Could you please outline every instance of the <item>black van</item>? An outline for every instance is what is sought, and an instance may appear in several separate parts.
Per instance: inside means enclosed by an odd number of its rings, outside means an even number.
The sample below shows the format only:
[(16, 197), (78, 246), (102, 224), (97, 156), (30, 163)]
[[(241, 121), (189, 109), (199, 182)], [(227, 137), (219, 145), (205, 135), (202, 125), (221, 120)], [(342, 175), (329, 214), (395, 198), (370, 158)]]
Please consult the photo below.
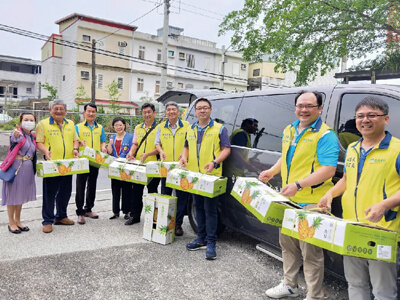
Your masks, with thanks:
[[(281, 253), (278, 236), (278, 228), (262, 223), (237, 201), (230, 194), (236, 176), (253, 177), (258, 177), (260, 172), (272, 166), (281, 155), (281, 138), (284, 127), (296, 120), (294, 100), (296, 95), (302, 90), (322, 92), (324, 98), (321, 116), (322, 120), (335, 130), (341, 143), (341, 149), (337, 171), (333, 181), (337, 182), (343, 174), (343, 165), (345, 149), (349, 143), (348, 139), (341, 139), (341, 133), (348, 132), (354, 117), (356, 104), (369, 95), (375, 95), (380, 97), (388, 103), (391, 117), (386, 129), (400, 139), (400, 118), (395, 116), (400, 116), (400, 86), (388, 85), (347, 85), (325, 86), (298, 88), (272, 89), (261, 91), (219, 95), (208, 98), (212, 104), (212, 118), (224, 124), (230, 135), (235, 129), (240, 128), (243, 119), (253, 118), (258, 120), (258, 133), (252, 136), (252, 148), (232, 145), (230, 158), (224, 164), (225, 175), (229, 178), (227, 192), (219, 201), (219, 232), (226, 226), (250, 236), (260, 241), (258, 249), (276, 258), (281, 260)], [(327, 271), (339, 276), (343, 276), (342, 256), (325, 250), (325, 266)], [(335, 199), (331, 210), (338, 218), (342, 215), (340, 199)], [(192, 103), (188, 110), (185, 119), (191, 123), (197, 121)], [(192, 227), (196, 231), (196, 226), (193, 205), (189, 202), (188, 213)], [(281, 187), (281, 180), (279, 175), (269, 182), (278, 189)], [(238, 166), (240, 162), (234, 158), (243, 155), (247, 157), (247, 161)], [(359, 138), (355, 133), (354, 140)]]

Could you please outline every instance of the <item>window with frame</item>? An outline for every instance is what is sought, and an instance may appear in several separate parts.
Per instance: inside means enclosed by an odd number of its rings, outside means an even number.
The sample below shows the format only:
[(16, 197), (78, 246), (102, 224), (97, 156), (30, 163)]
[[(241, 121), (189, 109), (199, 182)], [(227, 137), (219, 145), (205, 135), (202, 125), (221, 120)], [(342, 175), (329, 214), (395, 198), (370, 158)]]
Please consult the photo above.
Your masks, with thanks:
[(145, 60), (145, 46), (139, 46), (139, 51), (138, 58), (143, 60), (144, 58)]
[(237, 76), (241, 75), (240, 74), (240, 64), (238, 63), (233, 63), (232, 68), (232, 75)]
[(204, 70), (206, 71), (210, 71), (211, 69), (211, 62), (210, 57), (205, 57), (204, 62)]
[(20, 68), (19, 70), (19, 66), (15, 65), (11, 65), (11, 71), (15, 72), (19, 72)]
[(140, 78), (138, 78), (137, 83), (137, 90), (138, 92), (142, 92), (144, 89), (144, 79)]
[(181, 52), (179, 52), (179, 59), (181, 60), (185, 60), (185, 53)]
[(179, 82), (177, 83), (177, 87), (183, 89), (184, 85), (183, 83)]
[(81, 78), (84, 79), (89, 79), (90, 75), (89, 71), (81, 71)]
[(186, 88), (189, 89), (193, 89), (194, 87), (194, 85), (192, 84), (186, 84)]
[(103, 74), (100, 74), (96, 75), (96, 88), (101, 89), (103, 89)]
[[(340, 110), (338, 119), (335, 130), (336, 130), (341, 146), (346, 149), (351, 142), (358, 140), (361, 136), (356, 127), (355, 122), (355, 107), (361, 100), (368, 96), (376, 96), (387, 102), (389, 109), (389, 116), (398, 116), (400, 113), (400, 99), (389, 96), (369, 93), (347, 93), (342, 95), (340, 103)], [(384, 129), (388, 131), (395, 137), (400, 138), (400, 118), (390, 118), (389, 122)]]
[(173, 58), (174, 58), (174, 51), (172, 50), (168, 50), (168, 57)]
[(91, 41), (91, 36), (87, 35), (82, 35), (82, 41), (89, 42)]
[[(239, 108), (242, 97), (230, 98), (232, 97), (224, 99), (218, 99), (211, 101), (212, 105), (212, 109), (211, 116), (214, 120), (224, 125), (228, 131), (228, 135), (232, 134), (235, 119)], [(187, 120), (191, 124), (197, 121), (194, 107), (193, 105), (187, 113)]]
[(103, 40), (99, 40), (101, 41), (96, 41), (96, 49), (104, 51), (105, 49), (105, 41)]
[(118, 85), (118, 89), (121, 89), (122, 90), (124, 86), (124, 78), (122, 77), (118, 77), (117, 80)]
[(260, 76), (260, 69), (254, 69), (253, 72), (253, 76)]
[(28, 94), (32, 94), (32, 88), (28, 87), (26, 89), (26, 93)]
[(0, 97), (4, 97), (5, 93), (5, 87), (1, 86), (0, 87)]
[(186, 54), (186, 63), (188, 68), (195, 68), (195, 58), (193, 54)]
[(156, 81), (155, 86), (155, 94), (160, 94), (160, 81)]
[(157, 61), (161, 61), (162, 59), (162, 51), (163, 50), (159, 49), (157, 51)]
[(297, 94), (291, 94), (263, 95), (248, 97), (244, 98), (236, 120), (235, 129), (240, 128), (242, 121), (248, 118), (253, 118), (258, 120), (258, 135), (251, 135), (251, 144), (258, 149), (281, 152), (282, 144), (282, 134), (285, 127), (296, 120), (294, 100)]

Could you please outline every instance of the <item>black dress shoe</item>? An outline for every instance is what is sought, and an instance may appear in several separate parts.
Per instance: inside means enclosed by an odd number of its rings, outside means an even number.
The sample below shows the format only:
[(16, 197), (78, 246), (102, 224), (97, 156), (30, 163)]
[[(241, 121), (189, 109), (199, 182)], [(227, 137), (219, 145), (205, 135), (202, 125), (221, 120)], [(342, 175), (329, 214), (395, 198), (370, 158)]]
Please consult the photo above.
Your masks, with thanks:
[(175, 231), (175, 235), (178, 236), (182, 236), (183, 234), (184, 233), (182, 228), (181, 225), (176, 225)]
[(28, 226), (23, 226), (25, 227), (16, 226), (18, 227), (20, 231), (29, 231), (30, 230)]
[(127, 220), (131, 217), (129, 215), (125, 215), (124, 218), (126, 220)]
[(129, 218), (125, 223), (125, 225), (132, 225), (136, 223), (140, 223), (140, 217), (129, 217)]
[(15, 230), (11, 229), (9, 225), (8, 226), (8, 230), (12, 233), (16, 234), (20, 234), (21, 232), (21, 230), (17, 229)]
[(114, 219), (119, 218), (119, 215), (114, 215), (109, 218), (110, 220)]

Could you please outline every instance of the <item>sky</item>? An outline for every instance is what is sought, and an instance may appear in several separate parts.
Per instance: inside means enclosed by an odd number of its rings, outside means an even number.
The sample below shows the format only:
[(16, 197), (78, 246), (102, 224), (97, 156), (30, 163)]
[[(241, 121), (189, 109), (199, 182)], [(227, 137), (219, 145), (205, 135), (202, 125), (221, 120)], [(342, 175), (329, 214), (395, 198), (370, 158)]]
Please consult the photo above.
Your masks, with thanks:
[[(0, 24), (19, 28), (48, 36), (54, 33), (58, 33), (58, 26), (54, 22), (73, 13), (78, 13), (113, 21), (128, 24), (150, 11), (162, 0), (74, 0), (61, 1), (47, 0), (10, 0), (1, 2), (2, 13), (0, 17)], [(171, 4), (170, 25), (184, 28), (183, 35), (215, 42), (220, 49), (222, 45), (229, 47), (231, 34), (218, 37), (219, 25), (225, 15), (234, 10), (243, 8), (244, 0), (204, 0), (200, 1), (190, 0), (172, 0)], [(6, 55), (41, 60), (41, 48), (45, 42), (6, 32), (0, 30), (0, 55)], [(156, 34), (156, 29), (163, 27), (163, 4), (161, 6), (147, 15), (131, 24), (138, 27), (138, 31), (152, 34)]]

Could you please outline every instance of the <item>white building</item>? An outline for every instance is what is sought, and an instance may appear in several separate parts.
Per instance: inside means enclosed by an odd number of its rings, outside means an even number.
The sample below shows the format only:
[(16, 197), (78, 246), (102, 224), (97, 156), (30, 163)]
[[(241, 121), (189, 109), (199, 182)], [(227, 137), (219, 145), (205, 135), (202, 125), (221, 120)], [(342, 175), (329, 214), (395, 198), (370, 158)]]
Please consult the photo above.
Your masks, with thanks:
[(7, 56), (0, 55), (0, 107), (4, 107), (5, 104), (9, 105), (16, 104), (21, 100), (36, 99), (40, 98), (41, 90), (41, 63), (42, 62), (24, 58)]

